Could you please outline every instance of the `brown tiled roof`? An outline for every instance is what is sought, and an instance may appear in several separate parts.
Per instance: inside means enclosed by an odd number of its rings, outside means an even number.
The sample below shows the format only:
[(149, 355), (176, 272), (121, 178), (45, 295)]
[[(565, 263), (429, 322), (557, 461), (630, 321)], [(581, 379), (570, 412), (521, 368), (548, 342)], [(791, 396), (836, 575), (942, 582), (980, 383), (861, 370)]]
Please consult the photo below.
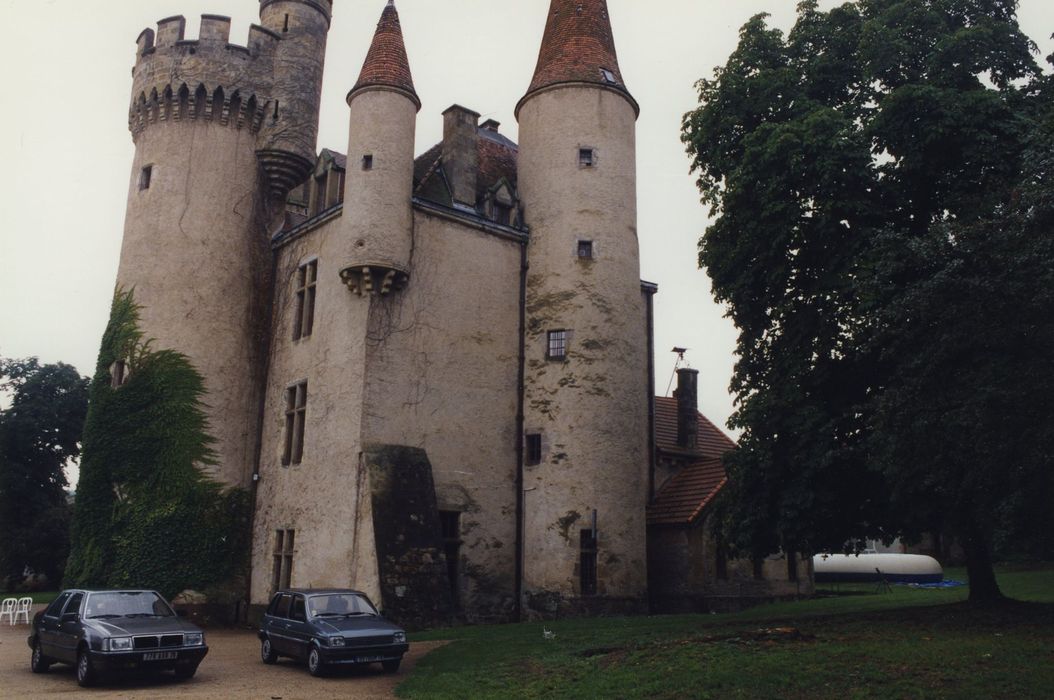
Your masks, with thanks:
[[(677, 444), (677, 399), (668, 397), (655, 397), (655, 419), (656, 447), (661, 450), (683, 451)], [(701, 457), (712, 458), (721, 458), (725, 452), (735, 448), (736, 443), (702, 414), (698, 414), (698, 433), (696, 451)]]
[[(521, 104), (534, 92), (557, 84), (582, 82), (602, 85), (625, 93), (637, 110), (637, 105), (627, 90), (619, 69), (612, 31), (605, 0), (551, 0), (551, 3), (534, 76)], [(602, 69), (613, 75), (613, 81), (606, 78)]]
[(726, 483), (727, 477), (721, 459), (703, 459), (688, 465), (666, 482), (654, 500), (647, 508), (647, 524), (652, 525), (688, 525), (694, 522)]
[(383, 86), (395, 88), (409, 93), (419, 109), (420, 101), (414, 88), (399, 19), (393, 0), (389, 0), (382, 14), (373, 40), (358, 80), (350, 92), (349, 97), (357, 91), (366, 87)]
[[(725, 453), (735, 448), (736, 443), (703, 415), (697, 412), (698, 432), (694, 461), (690, 462), (664, 484), (647, 510), (647, 522), (651, 525), (691, 525), (728, 481), (722, 459)], [(655, 428), (656, 446), (659, 451), (670, 451), (683, 455), (685, 450), (677, 446), (677, 399), (668, 397), (655, 397)]]

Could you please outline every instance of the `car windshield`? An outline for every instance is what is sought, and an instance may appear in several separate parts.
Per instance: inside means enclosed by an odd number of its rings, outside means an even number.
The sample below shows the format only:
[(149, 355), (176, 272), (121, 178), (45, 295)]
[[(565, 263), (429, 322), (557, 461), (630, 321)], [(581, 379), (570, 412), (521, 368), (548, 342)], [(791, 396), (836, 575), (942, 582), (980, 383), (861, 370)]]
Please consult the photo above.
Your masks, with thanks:
[(103, 592), (89, 594), (85, 615), (89, 618), (136, 617), (168, 617), (175, 615), (166, 602), (157, 594), (153, 592)]
[(357, 594), (346, 593), (348, 594), (327, 594), (311, 596), (308, 600), (309, 613), (311, 617), (335, 617), (342, 616), (378, 615), (376, 610), (365, 596)]

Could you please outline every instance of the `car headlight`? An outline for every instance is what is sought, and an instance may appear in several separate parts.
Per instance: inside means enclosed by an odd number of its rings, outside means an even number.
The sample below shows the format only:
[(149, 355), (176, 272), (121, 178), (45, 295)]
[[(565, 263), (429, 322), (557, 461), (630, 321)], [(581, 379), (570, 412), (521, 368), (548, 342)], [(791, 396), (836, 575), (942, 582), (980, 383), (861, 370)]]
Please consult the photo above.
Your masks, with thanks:
[(199, 632), (194, 633), (185, 633), (184, 638), (184, 645), (189, 646), (199, 646), (204, 644), (204, 638), (203, 633)]
[(406, 635), (404, 631), (399, 631), (394, 633), (393, 638), (393, 643), (406, 643)]
[(114, 651), (128, 651), (133, 649), (133, 642), (131, 637), (118, 637), (116, 638), (110, 638), (108, 646), (109, 650)]
[(345, 647), (345, 638), (338, 636), (329, 638), (329, 642), (330, 646), (337, 647)]

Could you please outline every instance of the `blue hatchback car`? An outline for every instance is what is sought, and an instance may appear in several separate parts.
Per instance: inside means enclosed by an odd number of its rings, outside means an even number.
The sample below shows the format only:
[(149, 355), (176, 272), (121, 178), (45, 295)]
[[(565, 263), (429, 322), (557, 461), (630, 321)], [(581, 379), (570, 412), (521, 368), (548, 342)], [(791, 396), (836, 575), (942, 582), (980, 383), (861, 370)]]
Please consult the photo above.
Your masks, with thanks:
[(383, 618), (364, 593), (348, 589), (289, 589), (278, 591), (273, 597), (264, 616), (259, 634), (262, 662), (273, 665), (281, 655), (306, 662), (309, 672), (315, 676), (323, 675), (329, 666), (380, 663), (385, 672), (393, 673), (398, 670), (402, 657), (409, 649), (404, 630)]

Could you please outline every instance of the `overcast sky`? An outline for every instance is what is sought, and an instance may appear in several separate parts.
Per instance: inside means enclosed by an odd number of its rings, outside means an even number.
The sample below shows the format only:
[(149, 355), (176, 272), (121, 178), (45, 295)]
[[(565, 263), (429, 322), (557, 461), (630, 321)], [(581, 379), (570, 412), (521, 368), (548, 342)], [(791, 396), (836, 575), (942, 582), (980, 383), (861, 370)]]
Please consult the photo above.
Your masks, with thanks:
[[(257, 0), (0, 0), (6, 27), (0, 57), (4, 70), (0, 141), (0, 357), (39, 356), (43, 362), (70, 362), (86, 375), (92, 374), (116, 276), (133, 148), (126, 124), (137, 35), (160, 19), (181, 13), (188, 19), (187, 38), (196, 38), (201, 13), (232, 16), (231, 42), (245, 45), (249, 24), (258, 21)], [(666, 391), (674, 364), (673, 345), (689, 347), (689, 363), (700, 371), (700, 410), (722, 426), (734, 408), (727, 389), (733, 366), (734, 328), (711, 299), (709, 279), (696, 266), (696, 243), (707, 222), (679, 136), (680, 116), (697, 104), (693, 83), (724, 62), (736, 45), (738, 29), (753, 13), (770, 12), (772, 25), (790, 29), (797, 0), (607, 0), (625, 83), (642, 107), (636, 130), (641, 277), (660, 285), (656, 303), (656, 382), (659, 395)], [(531, 80), (550, 0), (397, 0), (413, 77), (423, 105), (417, 119), (417, 155), (442, 139), (442, 111), (455, 102), (501, 122), (501, 132), (516, 141), (517, 127), (512, 110)], [(385, 0), (336, 0), (327, 54), (318, 146), (345, 152), (348, 128), (345, 95), (356, 79)], [(1019, 17), (1024, 30), (1039, 44), (1043, 57), (1054, 52), (1054, 1), (1022, 0)]]

